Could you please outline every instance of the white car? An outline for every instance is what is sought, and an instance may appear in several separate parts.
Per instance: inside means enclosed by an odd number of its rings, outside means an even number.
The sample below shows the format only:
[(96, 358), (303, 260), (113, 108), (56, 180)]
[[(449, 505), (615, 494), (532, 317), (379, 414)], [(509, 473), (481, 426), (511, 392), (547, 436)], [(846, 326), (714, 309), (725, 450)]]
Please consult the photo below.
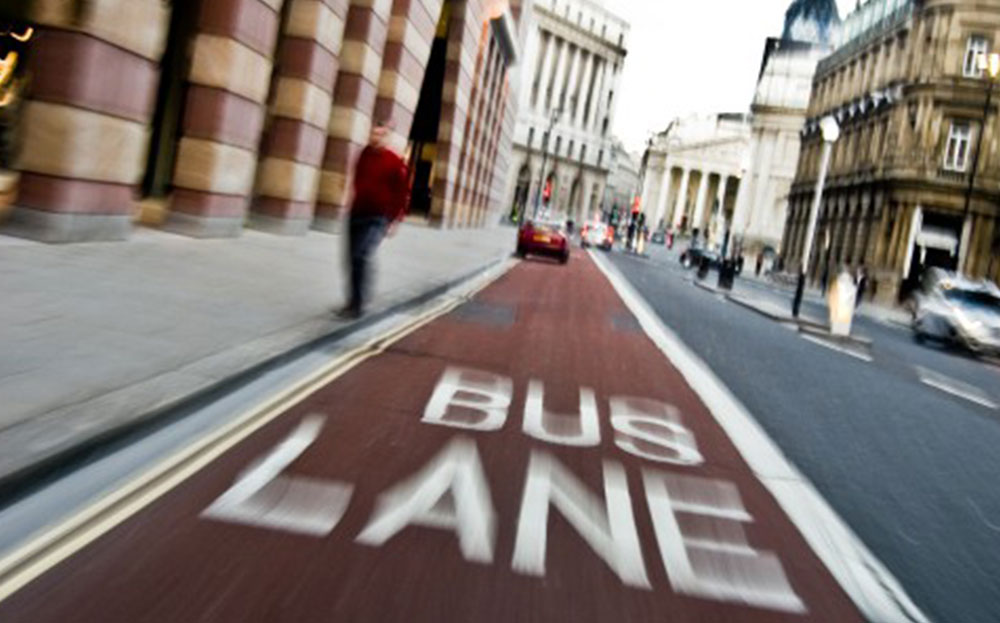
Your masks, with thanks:
[(992, 283), (971, 281), (958, 276), (943, 275), (933, 279), (933, 284), (914, 296), (913, 336), (919, 341), (930, 339), (958, 345), (978, 354), (1000, 355), (1000, 290)]
[(614, 242), (614, 232), (612, 228), (603, 222), (597, 221), (592, 221), (585, 224), (581, 231), (581, 246), (585, 248), (591, 246), (607, 250), (611, 250)]

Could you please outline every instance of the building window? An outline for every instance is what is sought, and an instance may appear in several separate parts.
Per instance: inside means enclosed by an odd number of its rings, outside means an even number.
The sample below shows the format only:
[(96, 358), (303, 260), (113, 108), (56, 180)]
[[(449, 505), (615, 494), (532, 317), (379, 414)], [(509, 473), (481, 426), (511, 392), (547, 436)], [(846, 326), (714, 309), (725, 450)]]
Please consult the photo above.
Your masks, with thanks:
[(561, 137), (556, 136), (554, 154), (559, 157), (562, 143), (561, 142)]
[(585, 163), (586, 161), (587, 148), (586, 144), (581, 146), (580, 155), (580, 159), (581, 163)]
[(589, 30), (592, 32), (594, 31), (595, 27), (595, 18), (592, 17), (590, 20), (590, 26)]
[(575, 149), (575, 141), (571, 140), (570, 139), (568, 146), (567, 157), (567, 158), (572, 160)]
[(979, 36), (973, 36), (968, 39), (966, 52), (964, 60), (963, 73), (964, 77), (979, 78), (983, 75), (979, 67), (979, 57), (988, 53), (988, 43), (985, 37)]
[(603, 25), (602, 26), (602, 38), (606, 38), (607, 34), (607, 25), (605, 24)]
[(951, 125), (945, 152), (944, 168), (948, 170), (960, 172), (966, 171), (971, 133), (971, 128), (969, 123), (964, 121), (954, 121)]
[(534, 128), (529, 128), (527, 139), (527, 146), (530, 150), (531, 149), (533, 145), (534, 133), (535, 132)]
[(604, 154), (603, 150), (600, 150), (598, 154), (597, 164), (598, 166), (602, 166), (603, 160), (603, 154)]

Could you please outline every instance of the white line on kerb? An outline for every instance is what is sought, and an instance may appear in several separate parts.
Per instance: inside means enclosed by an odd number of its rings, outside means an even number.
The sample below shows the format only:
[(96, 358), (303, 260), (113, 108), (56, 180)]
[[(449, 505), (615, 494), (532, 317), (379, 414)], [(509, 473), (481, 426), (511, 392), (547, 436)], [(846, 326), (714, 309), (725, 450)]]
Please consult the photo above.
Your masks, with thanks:
[(1000, 406), (982, 390), (974, 386), (917, 365), (916, 369), (921, 383), (949, 394), (996, 411)]
[(871, 362), (873, 361), (872, 357), (866, 354), (857, 352), (824, 339), (815, 336), (804, 334), (800, 337), (810, 342), (858, 359), (867, 362)]
[(643, 299), (608, 260), (591, 252), (592, 257), (650, 338), (680, 372), (708, 409), (760, 481), (767, 488), (810, 546), (868, 621), (880, 623), (930, 623), (928, 619), (910, 599), (900, 584), (826, 501), (815, 488), (784, 455), (778, 446), (767, 435), (749, 412), (700, 358), (696, 355), (664, 324)]

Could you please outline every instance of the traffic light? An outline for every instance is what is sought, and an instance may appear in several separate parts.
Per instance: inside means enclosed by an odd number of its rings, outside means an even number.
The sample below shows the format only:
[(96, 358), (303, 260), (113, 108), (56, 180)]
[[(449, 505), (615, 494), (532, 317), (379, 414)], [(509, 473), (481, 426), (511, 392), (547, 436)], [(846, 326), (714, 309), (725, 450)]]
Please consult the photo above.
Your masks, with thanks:
[(543, 199), (547, 204), (551, 200), (553, 187), (553, 182), (550, 178), (546, 183), (543, 190)]

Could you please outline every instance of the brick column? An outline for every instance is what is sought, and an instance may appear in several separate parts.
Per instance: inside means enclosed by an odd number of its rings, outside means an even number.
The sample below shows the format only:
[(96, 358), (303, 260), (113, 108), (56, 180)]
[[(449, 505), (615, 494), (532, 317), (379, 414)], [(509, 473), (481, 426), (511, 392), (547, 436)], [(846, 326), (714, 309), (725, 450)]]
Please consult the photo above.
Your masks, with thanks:
[(336, 232), (338, 220), (350, 201), (351, 171), (359, 153), (368, 142), (377, 95), (392, 0), (350, 0), (330, 121), (313, 228), (323, 231)]
[(174, 190), (166, 229), (201, 238), (235, 237), (241, 234), (247, 214), (257, 169), (257, 154), (265, 113), (264, 104), (269, 92), (272, 75), (272, 60), (280, 18), (279, 13), (283, 0), (202, 0), (194, 44), (187, 99), (173, 182)]
[(319, 186), (320, 169), (325, 151), (335, 82), (348, 7), (348, 0), (287, 0), (290, 4), (277, 55), (278, 70), (271, 102), (272, 117), (262, 144), (261, 161), (257, 170), (256, 191), (250, 224), (255, 228), (283, 235), (304, 235), (312, 224)]
[(90, 0), (81, 12), (74, 4), (49, 0), (37, 0), (32, 9), (37, 28), (30, 50), (31, 95), (23, 107), (23, 147), (19, 166), (21, 171), (19, 194), (3, 232), (49, 242), (124, 239), (131, 230), (136, 190), (144, 171), (159, 75), (159, 65), (169, 21), (169, 11), (160, 0)]

